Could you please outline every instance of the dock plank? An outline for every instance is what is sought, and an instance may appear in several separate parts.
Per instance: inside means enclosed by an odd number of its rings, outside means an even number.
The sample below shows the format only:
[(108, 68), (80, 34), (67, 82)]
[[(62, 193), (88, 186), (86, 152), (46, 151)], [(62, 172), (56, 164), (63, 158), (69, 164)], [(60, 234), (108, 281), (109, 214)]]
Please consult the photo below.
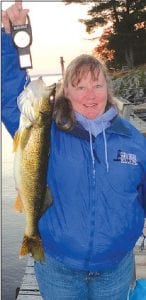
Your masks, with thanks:
[(22, 283), (20, 287), (19, 293), (17, 299), (18, 300), (43, 300), (40, 294), (40, 293), (37, 281), (35, 276), (34, 269), (34, 261), (32, 257), (29, 257), (28, 260), (24, 276), (23, 275)]

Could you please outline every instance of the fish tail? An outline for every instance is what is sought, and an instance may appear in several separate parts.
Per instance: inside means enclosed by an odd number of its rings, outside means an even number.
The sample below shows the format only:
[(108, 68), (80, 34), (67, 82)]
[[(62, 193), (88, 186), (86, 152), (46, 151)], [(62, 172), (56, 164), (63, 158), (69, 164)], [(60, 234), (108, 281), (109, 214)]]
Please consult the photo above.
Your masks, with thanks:
[(13, 152), (17, 152), (15, 151), (17, 150), (20, 139), (20, 132), (18, 131), (17, 130), (14, 136), (13, 143)]
[(38, 261), (44, 261), (44, 253), (41, 239), (40, 238), (38, 235), (33, 237), (29, 237), (26, 235), (25, 234), (22, 243), (22, 245), (20, 251), (20, 258), (29, 254), (30, 253), (31, 253), (34, 259)]
[(24, 210), (23, 204), (19, 194), (18, 194), (15, 201), (14, 205), (14, 209), (19, 212), (23, 212)]

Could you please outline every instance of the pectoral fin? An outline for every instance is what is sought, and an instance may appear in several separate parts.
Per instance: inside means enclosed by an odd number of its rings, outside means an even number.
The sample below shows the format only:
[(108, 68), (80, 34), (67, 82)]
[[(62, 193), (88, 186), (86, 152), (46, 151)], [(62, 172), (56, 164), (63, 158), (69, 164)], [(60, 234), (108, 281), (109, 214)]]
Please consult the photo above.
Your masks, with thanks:
[(14, 209), (19, 212), (23, 212), (24, 211), (24, 207), (21, 199), (19, 193), (16, 198), (16, 200), (14, 204)]
[(17, 130), (14, 136), (13, 143), (13, 152), (16, 152), (17, 149), (19, 144), (20, 138), (20, 132), (18, 131)]
[(30, 137), (31, 131), (31, 127), (29, 128), (24, 128), (21, 136), (21, 149), (23, 150), (27, 144)]
[(22, 130), (21, 131), (17, 130), (14, 136), (13, 143), (13, 152), (16, 152), (19, 144), (22, 150), (23, 150), (27, 144), (31, 133), (31, 127), (28, 128), (25, 128)]

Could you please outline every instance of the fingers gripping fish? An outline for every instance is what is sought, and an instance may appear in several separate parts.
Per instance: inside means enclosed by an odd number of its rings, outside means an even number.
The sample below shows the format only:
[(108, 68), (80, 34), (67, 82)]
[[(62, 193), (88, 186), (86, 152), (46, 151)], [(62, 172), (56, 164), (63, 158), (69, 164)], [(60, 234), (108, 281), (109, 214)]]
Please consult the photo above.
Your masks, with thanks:
[[(35, 260), (44, 260), (44, 255), (41, 238), (40, 238), (37, 224), (42, 212), (45, 208), (46, 205), (48, 208), (52, 201), (50, 190), (46, 186), (46, 177), (50, 144), (50, 140), (49, 136), (51, 123), (52, 119), (53, 105), (50, 99), (51, 95), (55, 95), (55, 85), (47, 87), (41, 78), (32, 81), (26, 88), (22, 94), (20, 102), (24, 101), (18, 130), (15, 135), (14, 140), (14, 149), (15, 153), (14, 166), (14, 174), (17, 192), (18, 192), (15, 205), (16, 210), (25, 212), (26, 220), (26, 226), (21, 248), (20, 251), (20, 257), (31, 253)], [(23, 109), (25, 110), (25, 115), (23, 110)]]

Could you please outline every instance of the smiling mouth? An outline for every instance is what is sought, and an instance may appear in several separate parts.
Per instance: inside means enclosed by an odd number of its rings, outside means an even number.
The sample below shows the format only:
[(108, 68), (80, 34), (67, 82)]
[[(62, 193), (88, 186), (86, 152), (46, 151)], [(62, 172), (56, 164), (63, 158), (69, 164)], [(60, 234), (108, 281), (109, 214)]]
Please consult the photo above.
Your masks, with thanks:
[(87, 108), (89, 108), (97, 106), (97, 103), (92, 103), (94, 104), (85, 104), (83, 105)]

